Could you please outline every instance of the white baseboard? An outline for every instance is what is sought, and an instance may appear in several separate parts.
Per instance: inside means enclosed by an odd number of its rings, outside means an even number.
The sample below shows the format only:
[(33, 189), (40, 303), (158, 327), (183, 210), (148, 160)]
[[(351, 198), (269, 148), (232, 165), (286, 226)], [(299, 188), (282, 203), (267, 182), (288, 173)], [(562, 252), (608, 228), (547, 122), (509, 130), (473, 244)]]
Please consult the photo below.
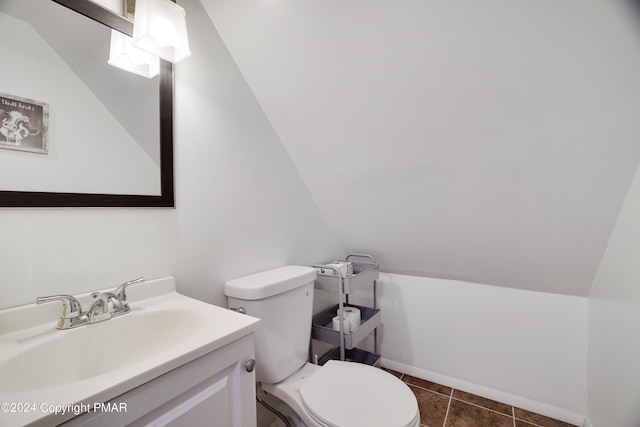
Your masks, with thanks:
[(593, 427), (584, 415), (527, 398), (504, 392), (462, 380), (390, 360), (382, 357), (381, 362), (383, 367), (414, 376), (423, 379), (501, 402), (526, 410), (569, 423), (578, 426)]
[(593, 425), (590, 421), (588, 417), (585, 417), (585, 418), (584, 422), (583, 427), (593, 427)]

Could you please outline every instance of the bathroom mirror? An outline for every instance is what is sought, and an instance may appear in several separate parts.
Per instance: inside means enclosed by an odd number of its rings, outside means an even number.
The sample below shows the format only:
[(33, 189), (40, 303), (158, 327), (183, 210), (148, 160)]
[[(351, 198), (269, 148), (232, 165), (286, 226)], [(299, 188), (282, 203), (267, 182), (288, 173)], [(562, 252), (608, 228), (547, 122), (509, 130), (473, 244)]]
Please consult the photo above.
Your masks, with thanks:
[(0, 5), (0, 30), (5, 41), (0, 44), (0, 54), (3, 58), (3, 77), (0, 81), (0, 181), (0, 207), (174, 207), (173, 153), (173, 69), (170, 63), (161, 60), (161, 75), (147, 79), (108, 65), (110, 36), (112, 29), (132, 35), (133, 22), (89, 0), (1, 0)]

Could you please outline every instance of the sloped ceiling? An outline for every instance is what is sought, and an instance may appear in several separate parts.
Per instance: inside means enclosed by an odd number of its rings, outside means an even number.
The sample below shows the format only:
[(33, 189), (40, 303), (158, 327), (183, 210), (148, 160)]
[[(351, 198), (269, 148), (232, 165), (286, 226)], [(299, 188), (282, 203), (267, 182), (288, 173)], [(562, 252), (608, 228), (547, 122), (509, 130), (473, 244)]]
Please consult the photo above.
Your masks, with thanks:
[(463, 280), (509, 287), (576, 295), (587, 295), (640, 158), (640, 25), (624, 3), (608, 0), (490, 0), (479, 2), (440, 0), (308, 0), (201, 0), (306, 183), (324, 217), (347, 250), (374, 253), (386, 271)]

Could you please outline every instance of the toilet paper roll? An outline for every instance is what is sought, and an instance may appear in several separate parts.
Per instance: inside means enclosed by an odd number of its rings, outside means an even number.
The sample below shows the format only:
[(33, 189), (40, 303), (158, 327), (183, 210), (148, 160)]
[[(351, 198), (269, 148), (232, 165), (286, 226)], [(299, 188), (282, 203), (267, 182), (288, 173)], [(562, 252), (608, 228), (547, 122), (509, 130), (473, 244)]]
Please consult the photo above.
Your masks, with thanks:
[(346, 264), (338, 262), (334, 262), (336, 263), (330, 263), (325, 265), (333, 267), (339, 270), (343, 278), (346, 277), (347, 277), (348, 271), (348, 267)]
[[(343, 319), (343, 328), (345, 333), (350, 333), (351, 331), (351, 324), (349, 319), (345, 317)], [(339, 331), (340, 329), (340, 321), (338, 316), (334, 316), (332, 320), (332, 326), (334, 330)]]
[(329, 264), (328, 265), (336, 266), (336, 268), (340, 268), (341, 272), (343, 275), (343, 277), (349, 277), (353, 275), (353, 262), (349, 261), (344, 261), (336, 260), (338, 261), (333, 261)]
[[(359, 309), (355, 307), (343, 307), (343, 317), (349, 320), (351, 329), (353, 331), (358, 328), (361, 324), (361, 313)], [(338, 311), (338, 317), (339, 315), (339, 309)]]

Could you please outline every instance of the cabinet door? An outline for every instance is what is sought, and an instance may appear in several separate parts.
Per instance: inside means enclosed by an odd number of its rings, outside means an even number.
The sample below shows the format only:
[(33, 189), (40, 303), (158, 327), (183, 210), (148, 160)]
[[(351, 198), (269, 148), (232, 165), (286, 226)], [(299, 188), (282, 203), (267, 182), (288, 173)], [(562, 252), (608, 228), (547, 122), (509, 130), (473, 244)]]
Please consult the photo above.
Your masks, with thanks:
[(160, 406), (153, 411), (132, 423), (131, 426), (169, 426), (173, 427), (196, 426), (215, 426), (226, 427), (245, 426), (241, 423), (234, 423), (233, 404), (233, 393), (238, 379), (234, 372), (240, 362), (239, 362), (208, 378), (196, 386), (186, 391)]
[[(70, 421), (65, 425), (72, 426), (111, 427), (120, 425), (143, 426), (163, 426), (182, 427), (186, 426), (239, 427), (256, 427), (255, 382), (255, 373), (246, 371), (245, 362), (254, 357), (253, 333), (161, 376), (108, 402), (105, 411), (84, 414)], [(116, 407), (117, 412), (107, 410)]]
[(212, 425), (215, 426), (232, 426), (232, 422), (233, 416), (231, 412), (231, 393), (229, 381), (230, 378), (226, 372), (209, 380), (207, 386), (195, 393), (190, 392), (180, 397), (179, 402), (175, 405), (176, 402), (169, 402), (159, 409), (166, 412), (153, 422), (143, 424), (176, 427)]

